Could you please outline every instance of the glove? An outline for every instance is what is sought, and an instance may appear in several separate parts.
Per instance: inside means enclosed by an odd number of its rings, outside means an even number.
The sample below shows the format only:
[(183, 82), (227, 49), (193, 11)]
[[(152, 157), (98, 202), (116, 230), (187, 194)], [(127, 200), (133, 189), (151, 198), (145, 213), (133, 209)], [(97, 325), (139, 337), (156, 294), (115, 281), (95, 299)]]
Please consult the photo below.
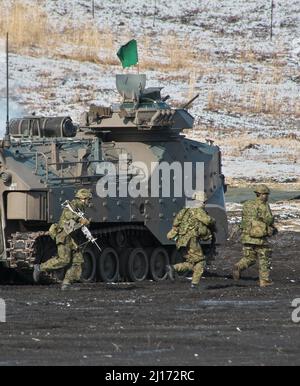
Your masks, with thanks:
[(175, 240), (175, 237), (177, 240), (178, 233), (177, 229), (174, 227), (168, 232), (167, 236), (168, 240)]
[(80, 224), (84, 226), (87, 225), (91, 224), (89, 223), (91, 222), (87, 219), (83, 218), (80, 219)]

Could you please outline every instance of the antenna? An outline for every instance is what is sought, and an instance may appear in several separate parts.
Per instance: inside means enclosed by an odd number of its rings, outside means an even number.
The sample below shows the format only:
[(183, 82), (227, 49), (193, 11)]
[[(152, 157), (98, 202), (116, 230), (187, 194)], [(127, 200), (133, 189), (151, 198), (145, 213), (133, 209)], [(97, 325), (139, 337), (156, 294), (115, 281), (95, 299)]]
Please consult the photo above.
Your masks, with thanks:
[(7, 32), (6, 41), (6, 96), (7, 108), (6, 127), (6, 134), (8, 134), (9, 120), (9, 66), (8, 49), (9, 49), (8, 44), (8, 34)]
[(4, 147), (10, 147), (10, 143), (9, 124), (9, 43), (8, 45), (9, 39), (8, 34), (7, 32), (6, 39), (6, 104), (7, 104), (6, 108), (7, 112), (6, 123), (6, 129), (4, 139)]

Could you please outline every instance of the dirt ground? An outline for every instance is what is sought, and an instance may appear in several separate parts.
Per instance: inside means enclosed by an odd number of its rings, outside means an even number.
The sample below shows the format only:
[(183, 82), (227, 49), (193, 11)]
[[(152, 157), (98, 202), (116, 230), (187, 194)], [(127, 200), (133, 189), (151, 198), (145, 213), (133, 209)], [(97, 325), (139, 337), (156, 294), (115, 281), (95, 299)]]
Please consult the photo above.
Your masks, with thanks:
[(257, 269), (251, 268), (240, 282), (234, 282), (230, 277), (232, 264), (240, 257), (241, 245), (232, 242), (223, 249), (214, 265), (209, 268), (199, 293), (189, 293), (190, 279), (183, 277), (176, 281), (108, 284), (100, 283), (78, 285), (79, 291), (61, 292), (57, 285), (48, 286), (0, 285), (0, 295), (7, 303), (7, 323), (0, 323), (0, 365), (133, 365), (159, 366), (164, 365), (300, 365), (300, 324), (293, 323), (291, 316), (294, 309), (291, 304), (294, 298), (300, 297), (300, 262), (299, 258), (300, 244), (300, 233), (286, 233), (278, 234), (274, 244), (273, 275), (276, 285), (266, 289), (260, 289), (257, 285)]

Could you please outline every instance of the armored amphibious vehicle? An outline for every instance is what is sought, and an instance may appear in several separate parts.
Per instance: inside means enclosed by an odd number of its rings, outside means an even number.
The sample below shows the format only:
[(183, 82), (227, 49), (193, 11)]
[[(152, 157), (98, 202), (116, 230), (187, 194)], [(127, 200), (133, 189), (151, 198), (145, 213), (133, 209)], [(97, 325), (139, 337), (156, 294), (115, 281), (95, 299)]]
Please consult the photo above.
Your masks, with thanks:
[[(227, 239), (227, 221), (224, 198), (225, 185), (221, 167), (221, 153), (219, 148), (211, 143), (204, 143), (186, 138), (182, 130), (193, 129), (194, 119), (188, 111), (188, 104), (181, 108), (172, 108), (167, 102), (168, 97), (161, 97), (161, 88), (146, 88), (146, 76), (138, 74), (129, 74), (116, 76), (117, 88), (122, 98), (121, 103), (106, 107), (92, 105), (82, 118), (80, 124), (75, 125), (70, 117), (49, 117), (31, 116), (11, 120), (8, 133), (2, 143), (0, 154), (0, 192), (1, 198), (0, 253), (1, 264), (25, 272), (30, 272), (35, 262), (45, 261), (55, 254), (55, 244), (47, 232), (51, 224), (57, 222), (62, 211), (61, 204), (67, 200), (72, 199), (76, 190), (83, 187), (92, 189), (93, 195), (92, 206), (86, 215), (91, 219), (90, 229), (101, 247), (102, 252), (87, 243), (84, 252), (85, 261), (82, 279), (89, 280), (113, 281), (120, 280), (140, 281), (149, 278), (160, 281), (166, 277), (166, 264), (182, 259), (173, 242), (165, 237), (171, 227), (175, 215), (182, 208), (192, 203), (190, 196), (181, 186), (190, 177), (194, 186), (199, 175), (195, 169), (196, 163), (203, 164), (203, 187), (208, 197), (207, 209), (216, 220), (216, 243), (221, 244)], [(212, 246), (208, 244), (203, 247), (210, 254)], [(192, 172), (188, 173), (185, 164), (191, 164)]]

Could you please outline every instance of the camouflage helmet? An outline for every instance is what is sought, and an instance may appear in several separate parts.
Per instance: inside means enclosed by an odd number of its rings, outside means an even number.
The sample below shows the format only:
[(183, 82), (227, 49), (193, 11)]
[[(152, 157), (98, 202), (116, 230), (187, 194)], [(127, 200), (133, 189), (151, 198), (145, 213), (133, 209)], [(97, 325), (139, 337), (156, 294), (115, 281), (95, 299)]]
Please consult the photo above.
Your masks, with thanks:
[(90, 190), (88, 189), (80, 189), (76, 192), (75, 196), (76, 198), (83, 199), (90, 199), (92, 198), (92, 194)]
[(194, 193), (193, 192), (192, 198), (193, 200), (197, 200), (198, 201), (203, 202), (205, 203), (208, 199), (208, 198), (205, 192), (203, 191), (198, 191)]
[(264, 194), (270, 194), (270, 190), (266, 185), (262, 184), (261, 185), (257, 185), (254, 190), (255, 193)]

